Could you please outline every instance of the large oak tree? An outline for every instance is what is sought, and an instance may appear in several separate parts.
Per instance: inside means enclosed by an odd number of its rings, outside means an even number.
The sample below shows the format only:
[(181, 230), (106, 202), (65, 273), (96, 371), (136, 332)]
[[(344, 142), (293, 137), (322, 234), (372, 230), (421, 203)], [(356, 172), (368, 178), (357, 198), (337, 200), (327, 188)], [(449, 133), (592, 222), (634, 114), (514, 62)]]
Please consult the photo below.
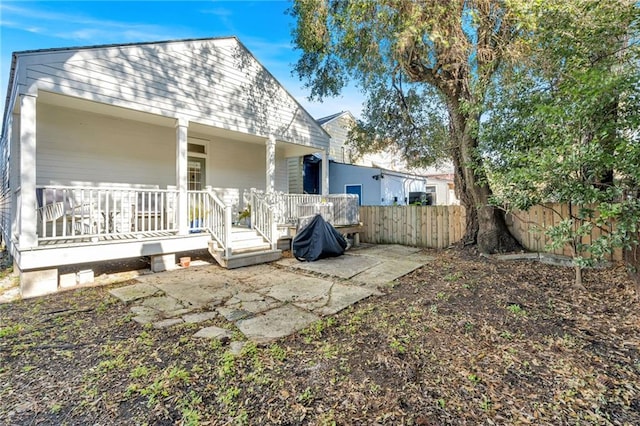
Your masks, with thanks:
[[(337, 95), (350, 80), (356, 80), (368, 97), (368, 103), (362, 123), (355, 137), (356, 143), (379, 147), (387, 143), (399, 144), (411, 159), (433, 160), (444, 155), (452, 160), (455, 170), (455, 184), (458, 195), (467, 212), (467, 228), (463, 241), (468, 244), (477, 243), (479, 250), (488, 253), (513, 250), (519, 245), (508, 231), (502, 211), (489, 204), (492, 195), (479, 149), (478, 132), (488, 87), (494, 84), (494, 76), (505, 60), (513, 60), (522, 49), (519, 36), (527, 27), (526, 12), (517, 8), (527, 3), (504, 0), (382, 0), (376, 1), (296, 0), (290, 12), (298, 21), (293, 33), (295, 45), (303, 51), (295, 70), (306, 81), (314, 98)], [(439, 113), (440, 106), (446, 114)]]

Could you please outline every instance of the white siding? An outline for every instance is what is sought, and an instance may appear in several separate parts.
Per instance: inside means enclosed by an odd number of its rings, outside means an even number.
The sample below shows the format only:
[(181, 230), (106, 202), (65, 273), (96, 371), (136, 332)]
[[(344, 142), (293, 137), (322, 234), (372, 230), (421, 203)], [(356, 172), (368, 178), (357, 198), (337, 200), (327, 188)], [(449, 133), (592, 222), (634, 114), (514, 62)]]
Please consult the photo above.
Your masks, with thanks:
[(264, 144), (240, 143), (236, 141), (217, 139), (213, 139), (210, 144), (209, 154), (207, 160), (207, 184), (215, 187), (232, 188), (238, 188), (241, 197), (243, 189), (253, 188), (264, 189), (266, 180), (266, 149)]
[(299, 194), (303, 193), (303, 180), (302, 171), (303, 157), (296, 157), (294, 158), (289, 158), (287, 163), (288, 169), (288, 192), (290, 193)]
[(350, 129), (355, 123), (353, 118), (349, 113), (345, 113), (321, 126), (331, 135), (329, 155), (334, 161), (348, 164), (352, 163), (352, 149), (346, 143)]
[(36, 177), (38, 185), (54, 184), (65, 185), (95, 185), (124, 184), (157, 185), (161, 188), (175, 184), (175, 129), (75, 110), (39, 103), (37, 109), (37, 168)]
[(288, 192), (289, 187), (288, 174), (288, 165), (287, 160), (282, 153), (277, 151), (276, 154), (275, 177), (275, 191)]
[(275, 135), (277, 139), (323, 149), (327, 147), (329, 138), (308, 114), (235, 38), (146, 44), (62, 51), (25, 53), (18, 57), (23, 63), (28, 85), (36, 85), (39, 89), (171, 117), (183, 117), (194, 122), (260, 136)]

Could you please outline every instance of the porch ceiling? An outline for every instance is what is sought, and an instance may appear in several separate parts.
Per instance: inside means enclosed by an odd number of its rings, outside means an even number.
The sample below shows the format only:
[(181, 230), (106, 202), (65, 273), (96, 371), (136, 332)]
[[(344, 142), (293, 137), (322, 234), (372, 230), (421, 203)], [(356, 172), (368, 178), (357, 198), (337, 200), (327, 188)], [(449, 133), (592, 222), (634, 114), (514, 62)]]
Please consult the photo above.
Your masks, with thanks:
[(155, 125), (167, 127), (174, 127), (176, 119), (148, 113), (92, 101), (45, 91), (39, 91), (38, 96), (38, 102), (99, 114), (111, 116), (124, 119), (138, 121)]
[[(234, 131), (226, 129), (208, 126), (197, 123), (190, 123), (189, 128), (189, 135), (199, 136), (218, 137), (224, 139), (248, 143), (258, 144), (264, 146), (266, 142), (266, 137), (253, 135)], [(319, 152), (318, 147), (311, 147), (277, 140), (276, 145), (278, 151), (282, 150), (285, 157), (297, 157)]]
[[(38, 95), (38, 102), (73, 109), (130, 120), (142, 122), (164, 127), (174, 127), (177, 119), (158, 115), (92, 101), (45, 91), (40, 91)], [(257, 144), (264, 146), (267, 137), (260, 136), (209, 126), (194, 122), (190, 122), (188, 131), (191, 136), (204, 136)], [(285, 157), (295, 157), (307, 155), (319, 152), (318, 148), (277, 140), (277, 149), (283, 151)]]

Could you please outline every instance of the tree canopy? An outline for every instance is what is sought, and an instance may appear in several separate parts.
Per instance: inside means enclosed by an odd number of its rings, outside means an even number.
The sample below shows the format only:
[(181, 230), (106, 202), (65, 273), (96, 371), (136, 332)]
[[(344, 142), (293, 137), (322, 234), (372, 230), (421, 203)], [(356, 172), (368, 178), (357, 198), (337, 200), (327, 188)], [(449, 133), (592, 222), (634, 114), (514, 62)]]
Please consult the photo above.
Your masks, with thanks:
[(369, 97), (364, 117), (353, 139), (359, 148), (378, 148), (386, 144), (398, 144), (414, 163), (433, 162), (444, 157), (451, 159), (454, 165), (456, 190), (467, 211), (467, 230), (464, 240), (468, 243), (478, 243), (480, 250), (487, 252), (511, 250), (517, 247), (517, 242), (510, 236), (501, 213), (489, 204), (491, 193), (484, 171), (483, 159), (479, 154), (478, 131), (487, 88), (492, 84), (493, 77), (505, 58), (515, 58), (520, 50), (519, 35), (524, 25), (519, 8), (509, 6), (512, 2), (493, 0), (434, 0), (417, 2), (408, 0), (364, 1), (316, 0), (297, 0), (290, 11), (298, 21), (293, 33), (295, 45), (302, 50), (302, 55), (295, 68), (296, 73), (308, 82), (312, 97), (321, 98), (338, 94), (350, 79), (356, 80)]
[[(624, 0), (605, 2), (590, 0), (577, 0), (570, 2), (556, 2), (532, 9), (538, 23), (530, 38), (530, 54), (521, 65), (501, 75), (500, 86), (494, 86), (489, 105), (492, 114), (483, 127), (482, 139), (488, 156), (497, 202), (507, 209), (526, 209), (533, 205), (548, 202), (569, 203), (571, 215), (547, 230), (552, 246), (571, 245), (578, 268), (588, 265), (619, 248), (629, 249), (637, 244), (640, 215), (639, 189), (640, 177), (640, 74), (638, 50), (638, 8), (635, 2)], [(599, 228), (600, 237), (583, 244), (583, 237), (590, 234), (594, 228)]]

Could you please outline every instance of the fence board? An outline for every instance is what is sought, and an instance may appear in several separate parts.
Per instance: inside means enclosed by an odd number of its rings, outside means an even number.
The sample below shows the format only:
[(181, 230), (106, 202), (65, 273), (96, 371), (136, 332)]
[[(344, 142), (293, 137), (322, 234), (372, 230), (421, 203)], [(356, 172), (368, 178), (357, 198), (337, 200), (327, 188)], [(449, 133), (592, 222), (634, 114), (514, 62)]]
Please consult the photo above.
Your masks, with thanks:
[[(398, 244), (429, 248), (443, 248), (458, 242), (464, 234), (466, 217), (464, 208), (460, 206), (361, 206), (360, 215), (365, 230), (361, 238), (362, 242), (375, 243)], [(544, 233), (545, 228), (558, 223), (570, 214), (572, 209), (566, 204), (548, 204), (540, 206), (534, 206), (527, 211), (518, 211), (507, 215), (507, 225), (514, 236), (527, 250), (545, 252), (548, 239)], [(623, 260), (622, 250), (615, 250), (609, 258), (614, 261)], [(591, 242), (600, 235), (601, 231), (594, 228), (591, 234), (583, 242)], [(557, 254), (571, 255), (571, 248), (564, 247), (553, 252)]]
[[(577, 207), (568, 204), (552, 203), (534, 206), (527, 211), (518, 211), (508, 214), (508, 228), (525, 249), (538, 252), (550, 252), (569, 256), (573, 255), (571, 246), (567, 245), (561, 248), (550, 251), (546, 247), (550, 240), (543, 232), (547, 227), (559, 224), (562, 220), (578, 213)], [(582, 242), (586, 244), (590, 244), (606, 232), (594, 227), (590, 234), (583, 237)], [(620, 261), (624, 259), (624, 254), (622, 250), (616, 249), (607, 258), (612, 261)]]
[(360, 215), (365, 230), (361, 238), (363, 242), (376, 243), (399, 244), (430, 248), (443, 248), (455, 243), (461, 238), (465, 219), (464, 208), (460, 206), (361, 206)]

